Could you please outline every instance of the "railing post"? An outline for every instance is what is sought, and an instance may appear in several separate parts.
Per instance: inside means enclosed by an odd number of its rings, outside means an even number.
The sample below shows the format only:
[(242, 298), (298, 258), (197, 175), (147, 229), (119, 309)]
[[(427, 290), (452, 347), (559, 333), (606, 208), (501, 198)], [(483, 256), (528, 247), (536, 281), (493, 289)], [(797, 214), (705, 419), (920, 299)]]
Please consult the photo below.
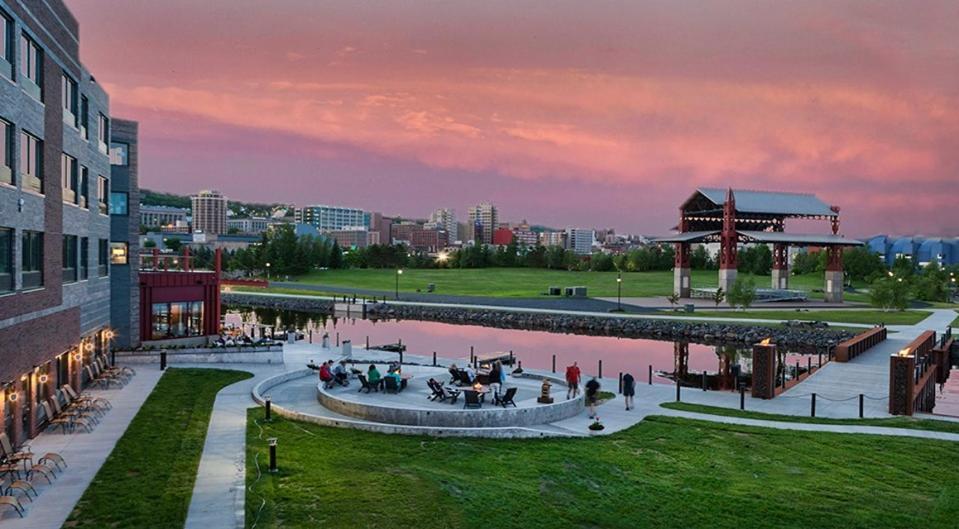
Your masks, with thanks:
[(556, 373), (556, 356), (554, 353), (552, 356), (552, 373)]
[(369, 337), (367, 334), (366, 339), (366, 349), (368, 350), (370, 347)]
[(340, 336), (338, 330), (336, 333), (336, 347), (339, 347), (340, 345)]
[(859, 395), (859, 418), (863, 418), (864, 416), (864, 396), (861, 392)]
[(680, 380), (677, 373), (676, 384), (676, 402), (680, 402), (681, 400), (681, 391)]
[(816, 394), (814, 391), (811, 395), (811, 417), (815, 417), (816, 415)]
[(598, 362), (598, 378), (602, 379), (602, 361), (601, 358)]
[(160, 355), (160, 367), (161, 371), (165, 370), (167, 366), (167, 351), (165, 350), (161, 350)]
[(433, 367), (435, 367), (437, 364), (437, 355), (436, 351), (433, 351), (433, 355), (432, 362)]
[(702, 376), (702, 387), (703, 391), (707, 391), (707, 372), (708, 371), (704, 370)]
[(648, 384), (651, 385), (652, 385), (652, 379), (653, 371), (651, 363), (649, 366), (648, 364)]
[(619, 371), (618, 384), (618, 393), (621, 394), (623, 393), (623, 373)]
[(744, 385), (740, 385), (740, 410), (744, 410), (745, 402), (745, 385), (743, 384)]

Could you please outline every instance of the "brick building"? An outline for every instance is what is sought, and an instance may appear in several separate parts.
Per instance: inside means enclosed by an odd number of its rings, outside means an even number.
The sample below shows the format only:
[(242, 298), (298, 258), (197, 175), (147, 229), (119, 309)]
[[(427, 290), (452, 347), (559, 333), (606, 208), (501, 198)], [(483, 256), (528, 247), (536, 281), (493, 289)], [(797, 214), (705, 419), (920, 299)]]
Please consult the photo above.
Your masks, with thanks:
[(110, 275), (111, 207), (123, 208), (122, 200), (112, 204), (110, 155), (111, 127), (108, 95), (79, 62), (79, 24), (61, 0), (30, 2), (0, 0), (0, 75), (5, 82), (0, 82), (0, 137), (7, 148), (0, 150), (0, 323), (0, 423), (16, 444), (35, 435), (46, 420), (39, 399), (68, 383), (79, 387), (85, 380), (84, 369), (95, 354), (108, 351), (114, 333), (111, 327), (111, 279)]

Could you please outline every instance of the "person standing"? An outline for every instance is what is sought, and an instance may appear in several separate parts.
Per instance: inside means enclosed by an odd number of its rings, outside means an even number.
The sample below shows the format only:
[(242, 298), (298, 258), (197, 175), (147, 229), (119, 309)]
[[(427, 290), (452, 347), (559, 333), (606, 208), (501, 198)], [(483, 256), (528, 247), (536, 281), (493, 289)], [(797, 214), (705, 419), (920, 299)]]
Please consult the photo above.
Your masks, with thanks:
[(569, 399), (577, 397), (579, 393), (579, 384), (581, 376), (581, 372), (576, 361), (571, 366), (566, 367), (566, 380), (568, 388), (567, 395), (567, 399)]
[(634, 409), (635, 382), (635, 379), (629, 372), (623, 375), (623, 393), (627, 412), (628, 411)]
[(501, 381), (502, 364), (497, 360), (492, 366), (488, 376), (489, 376), (489, 387), (495, 400), (499, 395), (502, 386)]
[(592, 377), (590, 381), (586, 383), (585, 390), (586, 399), (589, 410), (589, 418), (592, 419), (596, 416), (596, 407), (598, 403), (598, 396), (600, 388), (600, 384), (596, 377)]

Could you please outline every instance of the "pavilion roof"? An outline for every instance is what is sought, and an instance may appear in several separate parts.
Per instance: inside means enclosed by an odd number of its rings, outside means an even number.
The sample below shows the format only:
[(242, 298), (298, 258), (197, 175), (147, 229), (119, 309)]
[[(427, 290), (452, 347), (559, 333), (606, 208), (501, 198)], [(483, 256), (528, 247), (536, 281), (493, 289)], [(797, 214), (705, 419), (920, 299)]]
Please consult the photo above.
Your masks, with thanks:
[[(837, 215), (828, 205), (813, 194), (743, 190), (737, 190), (733, 190), (737, 212), (780, 215), (823, 216), (833, 216)], [(727, 190), (720, 188), (707, 188), (703, 187), (696, 190), (719, 208), (725, 203)]]
[(659, 237), (652, 239), (652, 242), (657, 243), (693, 243), (704, 242), (708, 237), (716, 236), (720, 233), (717, 229), (716, 231), (707, 231), (685, 232), (663, 237)]

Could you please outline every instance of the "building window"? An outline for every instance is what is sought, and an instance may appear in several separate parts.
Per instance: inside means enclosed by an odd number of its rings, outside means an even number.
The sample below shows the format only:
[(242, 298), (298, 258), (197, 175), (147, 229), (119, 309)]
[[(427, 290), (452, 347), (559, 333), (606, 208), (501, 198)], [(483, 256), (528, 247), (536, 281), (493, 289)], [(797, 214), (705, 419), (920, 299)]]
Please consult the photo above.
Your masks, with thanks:
[(128, 215), (128, 194), (125, 192), (118, 192), (114, 191), (110, 193), (110, 198), (109, 211), (110, 215)]
[(10, 228), (0, 228), (0, 292), (8, 292), (14, 290), (14, 280), (13, 261), (14, 255), (13, 251), (14, 231)]
[(41, 49), (30, 37), (24, 33), (21, 34), (20, 72), (23, 79), (30, 80), (26, 87), (28, 92), (37, 99), (42, 100), (42, 73), (43, 53)]
[(151, 338), (155, 340), (196, 336), (203, 336), (203, 317), (204, 303), (199, 301), (191, 302), (159, 303), (152, 304), (151, 318), (152, 332)]
[(14, 176), (12, 156), (13, 146), (13, 126), (8, 122), (0, 120), (0, 149), (0, 182), (12, 185), (15, 183)]
[(62, 256), (63, 283), (68, 283), (77, 281), (78, 237), (71, 235), (63, 235)]
[(98, 146), (100, 151), (104, 154), (108, 154), (109, 137), (109, 119), (104, 114), (100, 113), (98, 116)]
[(74, 204), (79, 204), (79, 175), (77, 159), (64, 153), (61, 160), (61, 173), (62, 193), (63, 201)]
[(63, 119), (65, 123), (75, 128), (78, 128), (78, 91), (77, 82), (65, 75), (62, 75), (62, 90), (61, 95), (63, 110)]
[[(0, 10), (0, 57), (8, 63), (12, 65), (14, 58), (14, 50), (15, 48), (13, 40), (13, 20), (5, 13)], [(8, 77), (12, 77), (9, 68), (6, 73)]]
[(80, 263), (79, 267), (80, 271), (80, 280), (87, 280), (89, 276), (89, 240), (86, 236), (80, 239)]
[(124, 265), (128, 264), (128, 243), (124, 242), (110, 242), (110, 265)]
[(89, 171), (87, 167), (81, 165), (79, 169), (79, 176), (78, 205), (82, 208), (88, 208), (89, 180)]
[(20, 163), (22, 178), (24, 185), (33, 190), (39, 193), (44, 193), (44, 188), (42, 174), (42, 141), (27, 132), (21, 131), (20, 138)]
[(89, 102), (87, 96), (80, 96), (80, 108), (79, 123), (81, 136), (85, 139), (89, 140)]
[(98, 276), (103, 277), (107, 276), (109, 272), (109, 241), (105, 239), (99, 239), (98, 244)]
[(39, 287), (43, 285), (43, 232), (23, 231), (21, 253), (22, 251), (21, 267), (22, 285), (24, 289), (35, 288)]
[(100, 213), (106, 215), (109, 211), (108, 203), (109, 191), (109, 180), (102, 175), (98, 177), (98, 205)]
[(119, 142), (111, 142), (110, 147), (110, 155), (111, 165), (118, 166), (129, 166), (129, 161), (128, 156), (129, 146), (128, 144)]

